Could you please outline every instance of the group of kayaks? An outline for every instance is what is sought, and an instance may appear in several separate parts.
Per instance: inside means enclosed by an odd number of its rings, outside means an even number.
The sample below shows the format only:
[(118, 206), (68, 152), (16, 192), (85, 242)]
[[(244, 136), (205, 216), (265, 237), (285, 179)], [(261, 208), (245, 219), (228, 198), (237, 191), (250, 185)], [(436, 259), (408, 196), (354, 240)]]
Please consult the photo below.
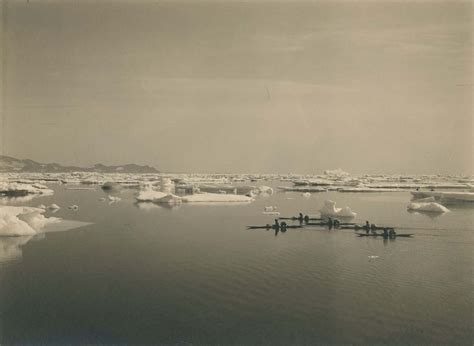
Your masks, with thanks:
[[(342, 222), (336, 219), (330, 217), (326, 218), (304, 216), (301, 212), (299, 216), (287, 217), (281, 217), (275, 220), (275, 224), (270, 224), (255, 226), (247, 226), (247, 229), (255, 230), (257, 229), (272, 230), (284, 232), (288, 229), (299, 229), (313, 227), (322, 227), (330, 229), (328, 230), (337, 229), (361, 231), (365, 231), (365, 233), (355, 233), (360, 237), (380, 237), (384, 239), (393, 239), (399, 237), (412, 237), (414, 234), (398, 234), (393, 227), (379, 226), (370, 223), (367, 220), (365, 225), (361, 225), (354, 223), (346, 222)], [(298, 225), (289, 225), (284, 221), (280, 222), (280, 220), (300, 221)], [(310, 222), (312, 221), (318, 221), (316, 222)]]

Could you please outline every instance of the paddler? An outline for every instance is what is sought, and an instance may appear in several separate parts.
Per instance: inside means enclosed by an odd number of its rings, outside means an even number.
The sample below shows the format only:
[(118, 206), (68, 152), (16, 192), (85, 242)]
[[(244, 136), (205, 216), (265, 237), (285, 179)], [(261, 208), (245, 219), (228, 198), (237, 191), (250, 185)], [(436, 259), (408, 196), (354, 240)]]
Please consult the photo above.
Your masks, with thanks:
[(387, 228), (384, 227), (383, 232), (383, 236), (384, 238), (388, 238), (389, 234)]
[(307, 224), (310, 220), (310, 219), (308, 215), (306, 215), (304, 216), (304, 220)]
[(303, 222), (304, 218), (303, 214), (300, 212), (299, 215), (298, 220), (301, 222)]
[(366, 221), (366, 223), (364, 227), (366, 231), (366, 234), (369, 234), (370, 226), (369, 221)]
[(275, 219), (275, 224), (274, 225), (275, 229), (280, 229), (280, 225), (278, 219)]
[(394, 229), (392, 227), (389, 232), (389, 236), (390, 238), (394, 238), (396, 237), (396, 233)]

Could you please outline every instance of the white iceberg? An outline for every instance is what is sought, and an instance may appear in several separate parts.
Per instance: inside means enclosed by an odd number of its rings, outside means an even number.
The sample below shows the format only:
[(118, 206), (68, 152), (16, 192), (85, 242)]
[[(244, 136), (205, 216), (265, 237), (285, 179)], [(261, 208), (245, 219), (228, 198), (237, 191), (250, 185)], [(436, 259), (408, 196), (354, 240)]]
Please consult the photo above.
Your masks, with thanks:
[(242, 195), (223, 194), (205, 193), (201, 193), (199, 194), (187, 195), (182, 198), (183, 202), (188, 202), (192, 203), (197, 202), (251, 202), (253, 199), (250, 197)]
[(45, 226), (50, 223), (59, 222), (61, 219), (50, 217), (49, 219), (42, 214), (46, 211), (42, 209), (30, 207), (0, 206), (0, 236), (28, 236), (35, 235)]
[(434, 202), (422, 202), (416, 201), (418, 202), (413, 202), (408, 205), (407, 209), (409, 210), (418, 211), (429, 212), (438, 213), (442, 213), (449, 212), (449, 209), (438, 203)]
[(354, 212), (347, 206), (343, 208), (335, 208), (336, 202), (329, 200), (324, 201), (324, 206), (320, 209), (320, 213), (322, 217), (328, 216), (341, 217), (355, 217), (357, 214)]
[(148, 190), (144, 190), (140, 191), (136, 199), (139, 202), (143, 202), (166, 203), (170, 203), (168, 204), (177, 203), (181, 203), (181, 197), (177, 196), (173, 194), (163, 192), (150, 189), (146, 189)]

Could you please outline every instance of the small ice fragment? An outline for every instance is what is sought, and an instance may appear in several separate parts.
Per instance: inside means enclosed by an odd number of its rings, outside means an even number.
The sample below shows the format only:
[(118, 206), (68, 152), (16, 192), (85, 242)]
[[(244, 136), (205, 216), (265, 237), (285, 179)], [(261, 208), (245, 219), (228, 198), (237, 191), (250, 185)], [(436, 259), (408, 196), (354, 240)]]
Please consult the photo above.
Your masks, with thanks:
[(379, 256), (373, 255), (369, 255), (368, 258), (372, 259), (379, 258)]
[(43, 204), (41, 204), (37, 206), (37, 208), (42, 209), (46, 209), (46, 206)]
[(101, 197), (100, 199), (99, 197), (99, 201), (106, 201), (106, 198), (105, 197)]
[(321, 217), (322, 216), (329, 216), (350, 217), (355, 217), (357, 214), (354, 212), (348, 207), (347, 206), (343, 208), (335, 208), (336, 202), (330, 200), (326, 200), (324, 205), (320, 210)]
[(75, 205), (72, 205), (68, 207), (68, 209), (72, 210), (76, 210), (75, 211), (79, 209), (79, 206)]
[(264, 208), (264, 212), (268, 212), (277, 211), (277, 207), (275, 206), (265, 206)]
[(306, 192), (302, 194), (302, 196), (307, 198), (311, 197), (311, 193), (307, 192)]
[(47, 207), (47, 209), (52, 210), (59, 210), (60, 208), (58, 205), (53, 203), (54, 204), (52, 204)]
[(108, 197), (109, 201), (114, 202), (120, 201), (122, 199), (119, 197), (108, 195)]

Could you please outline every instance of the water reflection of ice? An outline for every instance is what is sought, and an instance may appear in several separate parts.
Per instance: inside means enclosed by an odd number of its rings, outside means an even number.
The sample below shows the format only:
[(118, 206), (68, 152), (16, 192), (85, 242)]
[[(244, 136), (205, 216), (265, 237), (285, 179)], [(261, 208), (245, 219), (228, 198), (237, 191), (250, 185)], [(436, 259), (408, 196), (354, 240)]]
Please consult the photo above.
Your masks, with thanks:
[(6, 263), (18, 261), (22, 259), (23, 254), (22, 247), (30, 241), (35, 239), (35, 241), (40, 240), (44, 238), (44, 234), (39, 234), (35, 236), (10, 237), (0, 237), (0, 265)]

